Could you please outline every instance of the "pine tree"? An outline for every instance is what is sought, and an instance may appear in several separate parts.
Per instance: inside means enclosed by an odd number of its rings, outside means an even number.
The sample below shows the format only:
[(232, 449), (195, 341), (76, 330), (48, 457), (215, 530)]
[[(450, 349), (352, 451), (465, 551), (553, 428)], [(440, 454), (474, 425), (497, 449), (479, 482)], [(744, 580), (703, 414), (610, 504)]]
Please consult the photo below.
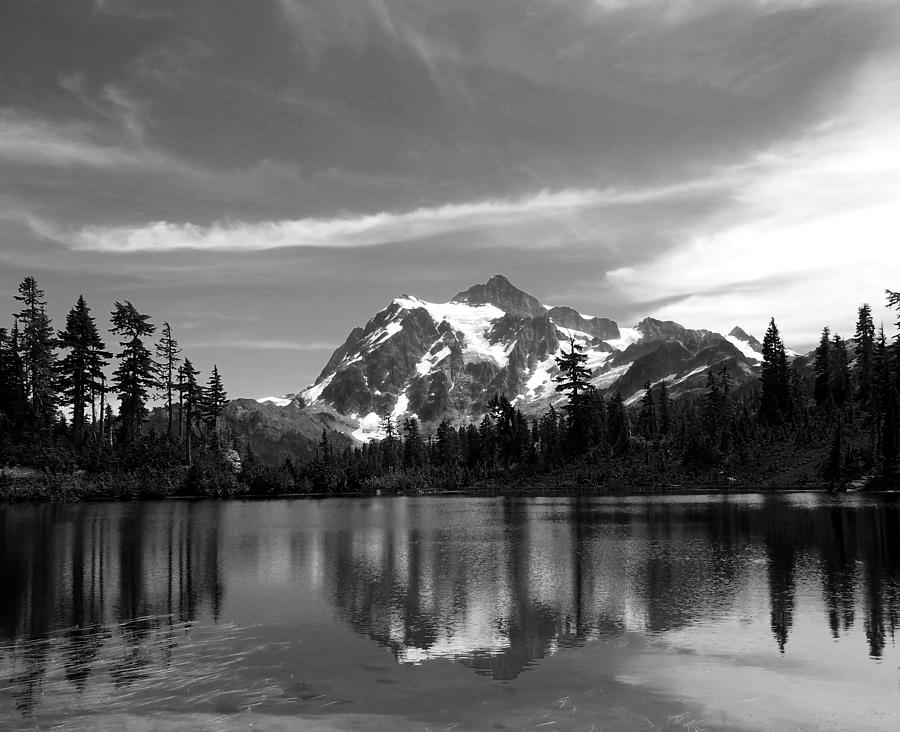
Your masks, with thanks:
[(424, 455), (424, 450), (421, 437), (418, 420), (414, 417), (404, 419), (404, 432), (405, 436), (403, 448), (403, 467), (407, 470), (412, 470), (422, 466)]
[(835, 406), (841, 410), (851, 395), (849, 364), (849, 360), (846, 343), (839, 335), (835, 334), (832, 339), (830, 354), (830, 362), (828, 372), (830, 394)]
[(761, 393), (759, 414), (762, 421), (772, 424), (780, 424), (792, 413), (792, 407), (790, 400), (790, 382), (788, 364), (786, 351), (773, 317), (763, 340), (761, 375)]
[(396, 431), (393, 417), (389, 412), (381, 418), (381, 426), (385, 436), (382, 442), (383, 454), (383, 462), (388, 471), (391, 472), (395, 469), (397, 461), (396, 438)]
[(114, 431), (115, 419), (112, 408), (108, 403), (103, 411), (103, 422), (105, 433), (105, 440), (111, 448), (114, 443)]
[(24, 369), (19, 352), (17, 326), (14, 326), (12, 332), (8, 335), (6, 329), (0, 328), (0, 413), (5, 419), (12, 430), (17, 431), (24, 425), (28, 409), (25, 387), (25, 378)]
[(592, 387), (588, 381), (591, 372), (585, 365), (587, 358), (584, 347), (576, 343), (573, 338), (570, 343), (570, 352), (561, 351), (555, 360), (560, 372), (554, 378), (557, 392), (567, 392), (568, 400), (565, 406), (570, 428), (570, 438), (576, 454), (585, 452), (588, 442), (588, 416), (585, 408), (585, 397)]
[(831, 337), (830, 330), (826, 325), (823, 329), (819, 344), (815, 350), (814, 370), (815, 374), (814, 389), (813, 394), (817, 407), (824, 408), (829, 404), (831, 395), (830, 390), (831, 379), (829, 373), (832, 361), (831, 356)]
[(642, 436), (646, 439), (651, 439), (656, 436), (657, 430), (656, 408), (653, 393), (652, 383), (648, 381), (644, 385), (645, 392), (641, 402), (641, 410), (638, 419), (638, 428)]
[(874, 374), (874, 366), (875, 328), (870, 307), (867, 303), (859, 307), (855, 334), (856, 344), (856, 358), (854, 368), (854, 379), (856, 386), (854, 397), (861, 408), (868, 409), (871, 405)]
[(330, 465), (332, 456), (331, 451), (331, 447), (327, 432), (327, 430), (323, 428), (319, 443), (316, 452), (318, 461), (326, 465)]
[(59, 384), (61, 390), (72, 410), (72, 431), (76, 446), (82, 445), (88, 405), (94, 410), (95, 397), (104, 387), (103, 370), (112, 354), (108, 352), (82, 295), (67, 315), (66, 329), (58, 334), (59, 347), (67, 354), (58, 362)]
[(190, 465), (192, 461), (192, 441), (194, 423), (200, 419), (203, 398), (202, 389), (199, 385), (197, 379), (200, 372), (194, 368), (190, 360), (185, 358), (179, 372), (179, 387), (180, 401), (183, 406), (185, 462)]
[(209, 432), (215, 437), (218, 427), (218, 422), (227, 401), (227, 395), (223, 387), (222, 380), (216, 365), (214, 365), (203, 394), (203, 417)]
[(149, 321), (149, 316), (138, 312), (128, 300), (123, 303), (116, 302), (112, 317), (113, 326), (111, 332), (122, 337), (120, 344), (122, 351), (118, 354), (119, 364), (113, 375), (113, 384), (120, 401), (120, 416), (125, 442), (131, 442), (140, 434), (142, 422), (146, 412), (145, 406), (149, 393), (156, 385), (156, 369), (150, 352), (143, 339), (152, 335), (156, 328)]
[(157, 364), (159, 371), (159, 384), (166, 402), (167, 416), (167, 437), (171, 440), (173, 432), (173, 394), (179, 389), (175, 381), (181, 361), (179, 344), (172, 336), (171, 327), (168, 322), (163, 322), (160, 339), (156, 347)]
[(46, 312), (45, 292), (38, 288), (35, 279), (29, 276), (25, 278), (18, 288), (18, 294), (13, 298), (22, 303), (22, 310), (14, 314), (21, 326), (19, 341), (19, 348), (24, 368), (26, 392), (34, 418), (40, 427), (49, 427), (53, 424), (56, 410), (55, 357), (54, 350), (56, 346), (51, 321)]
[(450, 423), (446, 420), (442, 420), (436, 429), (434, 449), (435, 449), (435, 461), (443, 470), (450, 471), (451, 475), (454, 474), (458, 460), (458, 452), (455, 431)]

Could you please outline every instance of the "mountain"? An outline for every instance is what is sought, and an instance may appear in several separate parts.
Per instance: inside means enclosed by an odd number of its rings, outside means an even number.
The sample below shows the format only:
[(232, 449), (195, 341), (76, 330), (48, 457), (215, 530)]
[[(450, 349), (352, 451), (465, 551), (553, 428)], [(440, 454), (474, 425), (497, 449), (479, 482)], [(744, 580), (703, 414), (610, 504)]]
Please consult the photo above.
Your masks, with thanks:
[(495, 275), (483, 284), (474, 285), (445, 303), (432, 303), (404, 293), (362, 326), (355, 328), (332, 355), (314, 384), (299, 392), (293, 402), (312, 414), (329, 413), (354, 426), (353, 436), (361, 440), (380, 436), (380, 415), (414, 416), (431, 424), (444, 418), (480, 420), (494, 394), (504, 395), (526, 413), (537, 413), (565, 398), (556, 392), (553, 377), (558, 373), (554, 357), (573, 340), (586, 347), (593, 386), (607, 393), (620, 392), (628, 405), (639, 401), (645, 383), (666, 381), (674, 398), (703, 390), (708, 369), (726, 364), (736, 387), (758, 374), (762, 345), (738, 327), (725, 336), (708, 330), (691, 330), (673, 322), (646, 318), (632, 327), (621, 327), (611, 319), (584, 315), (569, 307), (550, 307), (516, 287), (503, 275)]

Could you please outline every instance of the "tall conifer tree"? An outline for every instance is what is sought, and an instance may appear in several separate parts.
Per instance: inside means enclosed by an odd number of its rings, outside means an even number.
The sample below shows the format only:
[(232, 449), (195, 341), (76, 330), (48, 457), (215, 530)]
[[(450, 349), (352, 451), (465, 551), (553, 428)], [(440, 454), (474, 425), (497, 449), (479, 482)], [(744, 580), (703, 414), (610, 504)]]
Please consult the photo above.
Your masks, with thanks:
[(566, 392), (568, 399), (565, 408), (568, 418), (570, 440), (576, 453), (584, 452), (588, 443), (588, 427), (589, 421), (586, 408), (586, 397), (591, 387), (589, 379), (591, 372), (585, 365), (587, 358), (584, 347), (578, 344), (572, 338), (569, 352), (562, 350), (555, 360), (560, 372), (554, 377), (556, 392)]
[(156, 346), (157, 366), (159, 370), (159, 384), (162, 395), (165, 399), (167, 412), (167, 437), (171, 440), (173, 432), (173, 395), (178, 390), (177, 378), (181, 361), (180, 355), (181, 350), (177, 341), (173, 338), (170, 323), (164, 322), (161, 329), (160, 340)]
[(45, 292), (38, 288), (35, 279), (30, 276), (25, 278), (18, 288), (18, 294), (13, 297), (22, 304), (22, 309), (15, 316), (20, 324), (19, 350), (24, 367), (26, 393), (29, 400), (32, 412), (38, 426), (48, 427), (53, 424), (56, 410), (55, 355), (56, 344), (50, 319), (46, 312)]
[(203, 394), (203, 415), (206, 426), (209, 433), (215, 436), (217, 432), (219, 419), (227, 401), (227, 395), (224, 389), (221, 377), (219, 373), (216, 365), (214, 365)]
[(773, 317), (763, 339), (762, 350), (760, 414), (762, 421), (770, 423), (782, 423), (792, 412), (790, 401), (790, 383), (787, 354)]
[(59, 382), (62, 392), (72, 409), (72, 422), (73, 438), (76, 445), (82, 445), (88, 405), (93, 407), (95, 395), (103, 388), (103, 370), (112, 354), (107, 352), (84, 298), (80, 295), (75, 305), (67, 315), (66, 329), (58, 334), (60, 348), (66, 353), (59, 363)]
[(120, 344), (122, 351), (118, 354), (119, 364), (113, 375), (113, 385), (119, 397), (123, 435), (126, 441), (132, 441), (140, 434), (142, 422), (146, 412), (146, 403), (149, 393), (156, 385), (156, 369), (150, 351), (145, 344), (144, 339), (152, 335), (156, 327), (149, 322), (149, 315), (140, 313), (128, 300), (123, 303), (115, 302), (115, 309), (112, 313), (112, 333), (121, 336)]

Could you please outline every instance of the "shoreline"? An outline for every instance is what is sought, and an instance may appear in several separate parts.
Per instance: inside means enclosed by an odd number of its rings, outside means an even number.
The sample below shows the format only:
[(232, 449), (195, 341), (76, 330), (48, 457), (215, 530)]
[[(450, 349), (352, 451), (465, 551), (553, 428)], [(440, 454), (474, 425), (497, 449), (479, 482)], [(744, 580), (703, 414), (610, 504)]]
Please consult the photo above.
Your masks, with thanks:
[(0, 506), (26, 503), (36, 504), (85, 503), (121, 503), (171, 501), (237, 501), (254, 502), (274, 500), (313, 500), (370, 498), (389, 499), (403, 497), (472, 498), (619, 498), (681, 496), (808, 493), (839, 494), (888, 494), (900, 492), (900, 487), (862, 489), (839, 491), (830, 490), (827, 485), (761, 485), (745, 484), (737, 485), (697, 484), (693, 485), (661, 486), (631, 486), (599, 487), (579, 486), (577, 490), (570, 487), (554, 488), (548, 485), (530, 487), (493, 485), (480, 488), (466, 488), (444, 491), (398, 492), (392, 493), (352, 492), (344, 493), (236, 493), (228, 495), (181, 494), (115, 495), (88, 495), (56, 494), (20, 488), (9, 484), (0, 486)]

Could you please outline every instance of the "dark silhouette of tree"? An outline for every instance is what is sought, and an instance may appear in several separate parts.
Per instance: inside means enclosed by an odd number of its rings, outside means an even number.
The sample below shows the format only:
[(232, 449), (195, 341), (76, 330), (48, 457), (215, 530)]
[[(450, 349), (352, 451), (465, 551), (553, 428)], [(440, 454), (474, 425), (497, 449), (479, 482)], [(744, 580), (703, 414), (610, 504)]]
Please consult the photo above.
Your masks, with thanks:
[(203, 395), (202, 390), (198, 383), (197, 378), (200, 372), (194, 368), (190, 360), (186, 357), (179, 371), (179, 391), (184, 413), (184, 438), (185, 460), (187, 464), (192, 464), (192, 449), (194, 424), (199, 422), (202, 412)]
[(38, 288), (35, 279), (30, 276), (25, 278), (18, 288), (18, 294), (13, 298), (22, 304), (22, 309), (13, 315), (21, 326), (18, 345), (24, 367), (26, 392), (32, 412), (38, 426), (46, 428), (53, 424), (55, 416), (57, 392), (55, 375), (56, 371), (55, 342), (51, 321), (46, 312), (45, 292)]
[(421, 436), (418, 420), (414, 417), (404, 419), (403, 467), (407, 470), (414, 470), (421, 467), (425, 461), (424, 447)]
[(173, 435), (173, 395), (178, 389), (178, 385), (175, 381), (177, 377), (181, 360), (180, 356), (181, 350), (178, 343), (172, 336), (171, 327), (167, 321), (162, 324), (160, 340), (156, 347), (157, 364), (159, 371), (159, 385), (166, 402), (167, 416), (167, 436), (170, 440)]
[(156, 385), (156, 369), (150, 352), (143, 340), (155, 332), (155, 326), (149, 322), (150, 316), (139, 312), (128, 300), (123, 303), (117, 301), (112, 316), (113, 325), (111, 332), (121, 337), (120, 344), (122, 351), (118, 354), (119, 364), (113, 375), (113, 386), (117, 393), (120, 403), (119, 411), (123, 436), (126, 442), (132, 442), (141, 432), (142, 422), (146, 413), (146, 402), (149, 394)]
[(856, 386), (854, 397), (861, 408), (868, 409), (871, 403), (874, 375), (874, 353), (876, 333), (871, 311), (871, 307), (866, 303), (859, 307), (855, 335), (856, 344), (855, 349), (854, 379)]
[(221, 377), (215, 364), (214, 365), (202, 397), (203, 418), (209, 433), (215, 438), (218, 428), (221, 415), (227, 401), (227, 395), (224, 389)]
[(762, 350), (763, 359), (761, 367), (761, 392), (759, 413), (762, 421), (771, 424), (781, 424), (791, 414), (789, 372), (786, 351), (773, 317), (763, 339)]
[(568, 417), (570, 441), (575, 454), (585, 453), (588, 443), (588, 416), (584, 399), (592, 388), (589, 382), (591, 372), (585, 365), (587, 358), (584, 347), (577, 344), (573, 338), (570, 342), (570, 350), (566, 353), (563, 349), (555, 359), (559, 372), (554, 378), (557, 392), (567, 393), (567, 402), (564, 408)]
[(12, 332), (7, 335), (6, 329), (0, 328), (0, 426), (3, 426), (4, 419), (11, 430), (18, 431), (24, 426), (28, 410), (24, 368), (19, 351), (18, 340), (18, 327), (14, 326)]
[(826, 325), (823, 329), (819, 344), (815, 350), (815, 359), (814, 366), (815, 378), (813, 394), (817, 407), (824, 408), (831, 404), (831, 386), (830, 369), (832, 364), (831, 351), (832, 346), (830, 330)]
[(641, 435), (646, 439), (653, 439), (657, 433), (657, 427), (656, 406), (654, 401), (653, 388), (651, 382), (647, 381), (644, 385), (644, 395), (641, 401), (641, 409), (638, 419), (638, 429)]
[(839, 335), (835, 334), (832, 339), (832, 343), (829, 356), (830, 362), (828, 371), (829, 381), (829, 389), (831, 398), (838, 409), (842, 409), (851, 397), (849, 358), (845, 341)]
[(75, 305), (67, 315), (66, 329), (58, 334), (58, 344), (65, 354), (58, 364), (60, 388), (67, 402), (72, 408), (72, 430), (76, 447), (82, 444), (88, 406), (93, 412), (96, 395), (105, 389), (103, 370), (112, 354), (107, 351), (83, 297), (80, 295)]

